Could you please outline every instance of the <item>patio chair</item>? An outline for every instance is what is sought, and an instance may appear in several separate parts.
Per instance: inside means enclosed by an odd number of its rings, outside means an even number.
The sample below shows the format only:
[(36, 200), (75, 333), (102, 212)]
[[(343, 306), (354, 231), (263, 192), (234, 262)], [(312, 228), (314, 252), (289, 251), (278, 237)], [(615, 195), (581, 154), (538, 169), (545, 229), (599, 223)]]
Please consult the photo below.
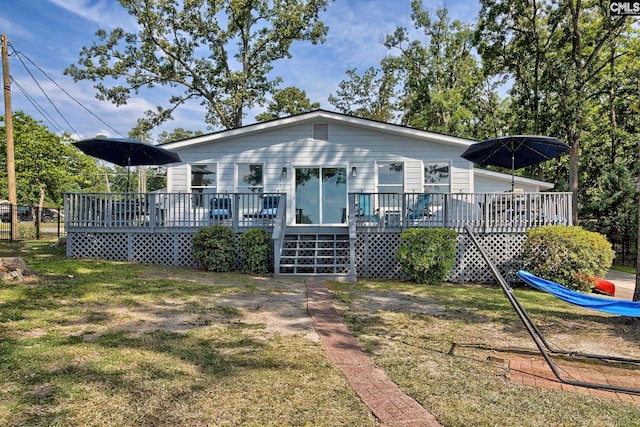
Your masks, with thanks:
[(430, 194), (420, 194), (417, 198), (415, 203), (412, 207), (407, 209), (407, 215), (406, 217), (408, 221), (414, 221), (422, 219), (426, 217), (432, 216), (429, 205), (430, 205), (431, 198)]
[(248, 218), (255, 218), (272, 219), (276, 217), (280, 200), (280, 196), (276, 195), (270, 196), (264, 196), (263, 201), (262, 208), (258, 212), (251, 214), (246, 214), (245, 217)]
[(374, 222), (380, 225), (380, 220), (379, 211), (372, 206), (372, 201), (373, 195), (360, 193), (358, 196), (358, 200), (356, 206), (356, 220), (358, 223), (369, 222)]
[[(490, 269), (505, 295), (521, 320), (536, 346), (557, 379), (562, 383), (582, 387), (635, 394), (640, 394), (640, 389), (609, 384), (589, 382), (565, 378), (561, 374), (550, 354), (623, 363), (636, 365), (640, 364), (640, 359), (626, 358), (618, 356), (583, 353), (571, 350), (566, 350), (554, 347), (549, 343), (516, 297), (512, 289), (494, 264), (469, 225), (465, 225), (465, 229), (471, 239)], [(518, 276), (536, 288), (543, 290), (565, 301), (580, 305), (583, 307), (620, 315), (640, 317), (640, 303), (600, 297), (588, 296), (571, 291), (558, 284), (538, 278), (527, 273), (518, 272)]]
[(232, 207), (231, 198), (226, 197), (224, 198), (212, 198), (210, 201), (210, 219), (219, 220), (229, 219), (232, 218)]

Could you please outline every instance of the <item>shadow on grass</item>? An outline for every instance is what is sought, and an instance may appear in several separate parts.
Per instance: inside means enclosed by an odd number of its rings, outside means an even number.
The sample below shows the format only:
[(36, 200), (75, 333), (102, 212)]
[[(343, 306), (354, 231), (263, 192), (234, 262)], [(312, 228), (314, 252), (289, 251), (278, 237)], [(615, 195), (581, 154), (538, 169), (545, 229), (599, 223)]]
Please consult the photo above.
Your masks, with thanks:
[[(295, 369), (297, 361), (277, 359), (267, 351), (268, 344), (262, 339), (246, 336), (250, 325), (233, 325), (224, 330), (200, 337), (189, 334), (154, 331), (134, 335), (122, 332), (104, 334), (91, 342), (85, 342), (80, 336), (64, 337), (48, 336), (30, 340), (3, 340), (0, 349), (2, 376), (13, 383), (13, 397), (19, 396), (15, 403), (25, 409), (19, 420), (25, 425), (47, 425), (65, 415), (61, 410), (79, 389), (90, 389), (103, 396), (105, 406), (125, 401), (138, 408), (145, 406), (147, 401), (153, 401), (156, 405), (151, 416), (167, 425), (174, 421), (179, 424), (172, 413), (172, 405), (212, 385), (238, 374), (254, 371), (273, 371)], [(131, 416), (139, 417), (148, 415), (143, 411), (131, 411)], [(157, 408), (159, 393), (161, 402), (168, 402), (163, 408)]]

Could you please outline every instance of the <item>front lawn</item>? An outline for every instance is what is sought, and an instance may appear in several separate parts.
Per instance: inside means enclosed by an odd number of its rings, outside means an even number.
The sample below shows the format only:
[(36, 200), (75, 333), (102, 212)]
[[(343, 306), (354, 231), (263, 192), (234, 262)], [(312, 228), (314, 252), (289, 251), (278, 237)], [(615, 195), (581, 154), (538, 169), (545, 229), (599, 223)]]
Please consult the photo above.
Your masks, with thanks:
[[(213, 274), (189, 269), (92, 260), (64, 259), (64, 248), (53, 248), (50, 242), (3, 245), (0, 256), (21, 256), (37, 274), (24, 283), (0, 283), (0, 426), (191, 426), (376, 425), (375, 420), (348, 385), (341, 372), (328, 361), (306, 315), (304, 285), (302, 281), (276, 280), (232, 274)], [(298, 325), (278, 324), (278, 314), (269, 311), (279, 305)]]
[[(339, 426), (373, 426), (378, 424), (348, 385), (342, 373), (329, 362), (307, 315), (304, 281), (237, 274), (214, 274), (193, 269), (93, 260), (66, 259), (63, 249), (45, 241), (1, 245), (0, 256), (21, 256), (36, 273), (23, 283), (0, 283), (0, 426)], [(376, 361), (404, 391), (432, 411), (445, 426), (603, 426), (636, 426), (640, 417), (640, 406), (582, 394), (532, 388), (510, 382), (505, 363), (514, 348), (534, 349), (521, 323), (498, 288), (469, 285), (430, 286), (388, 281), (329, 284), (335, 303), (352, 332)], [(640, 357), (640, 329), (637, 322), (574, 308), (543, 293), (517, 288), (517, 296), (549, 337), (559, 344), (578, 347), (591, 352), (613, 352)]]

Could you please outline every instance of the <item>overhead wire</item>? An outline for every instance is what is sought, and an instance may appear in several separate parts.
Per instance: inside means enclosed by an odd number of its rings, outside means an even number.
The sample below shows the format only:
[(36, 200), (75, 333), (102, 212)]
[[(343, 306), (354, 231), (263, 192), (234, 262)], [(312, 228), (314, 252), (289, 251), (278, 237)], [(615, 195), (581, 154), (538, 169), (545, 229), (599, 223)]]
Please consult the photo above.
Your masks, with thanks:
[(20, 62), (31, 77), (42, 93), (52, 106), (73, 132), (74, 134), (78, 135), (78, 133), (69, 122), (44, 90), (29, 68), (25, 64), (20, 53), (12, 47), (16, 56)]
[(11, 76), (10, 75), (10, 79), (13, 84), (15, 84), (29, 102), (43, 117), (46, 122), (57, 131), (61, 133), (64, 132), (64, 128), (43, 108), (39, 104), (22, 86), (16, 79)]
[[(55, 105), (33, 75), (23, 60), (23, 58), (30, 63), (37, 69), (58, 88), (67, 96), (91, 115), (115, 133), (122, 137), (125, 136), (94, 113), (73, 96), (52, 78), (39, 66), (25, 54), (19, 51), (9, 42), (9, 46), (12, 48), (13, 52), (45, 96), (54, 108), (67, 124), (74, 134), (79, 135), (78, 133)], [(36, 107), (37, 103), (34, 98), (27, 94), (25, 90), (12, 78), (29, 101), (41, 114), (45, 115), (44, 110), (42, 107)], [(48, 113), (46, 116), (51, 117)]]

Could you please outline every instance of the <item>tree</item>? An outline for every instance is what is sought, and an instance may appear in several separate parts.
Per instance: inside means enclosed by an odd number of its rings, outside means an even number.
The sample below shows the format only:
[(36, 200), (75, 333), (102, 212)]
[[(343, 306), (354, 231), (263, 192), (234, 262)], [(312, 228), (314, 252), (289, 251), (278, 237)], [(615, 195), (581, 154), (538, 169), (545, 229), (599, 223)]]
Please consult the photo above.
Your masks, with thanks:
[(156, 139), (159, 144), (163, 144), (184, 139), (200, 136), (204, 134), (202, 131), (196, 131), (188, 130), (181, 128), (176, 128), (170, 132), (166, 131), (163, 131), (157, 135)]
[(385, 122), (392, 122), (395, 116), (395, 106), (393, 100), (396, 81), (392, 70), (383, 63), (383, 69), (377, 69), (371, 67), (360, 76), (355, 69), (346, 70), (346, 74), (351, 79), (341, 81), (336, 95), (331, 94), (328, 101), (342, 113)]
[(628, 168), (618, 165), (604, 166), (605, 172), (597, 185), (587, 190), (592, 195), (589, 199), (589, 205), (584, 208), (597, 221), (592, 228), (596, 231), (605, 235), (611, 240), (622, 237), (629, 237), (635, 233), (637, 222), (637, 211), (638, 189), (631, 172)]
[(385, 59), (394, 64), (403, 88), (399, 98), (399, 107), (402, 112), (402, 123), (413, 127), (462, 136), (474, 136), (477, 109), (484, 104), (477, 101), (484, 98), (494, 104), (498, 99), (492, 96), (485, 98), (487, 86), (483, 87), (485, 80), (473, 50), (474, 33), (472, 26), (456, 20), (450, 22), (447, 9), (436, 10), (435, 19), (423, 8), (421, 0), (413, 0), (411, 4), (414, 27), (424, 35), (421, 40), (411, 40), (408, 31), (401, 27), (397, 28), (394, 34), (386, 36), (385, 46), (389, 49), (399, 51), (399, 56)]
[[(574, 223), (578, 222), (579, 180), (579, 159), (590, 99), (594, 98), (602, 88), (599, 78), (610, 62), (611, 58), (607, 51), (612, 42), (631, 31), (631, 22), (622, 17), (609, 17), (608, 2), (573, 0), (520, 2), (516, 1), (481, 0), (481, 9), (477, 37), (479, 50), (487, 67), (491, 66), (496, 73), (505, 73), (515, 82), (511, 91), (515, 116), (518, 124), (516, 130), (553, 134), (563, 137), (570, 146), (569, 163), (569, 189), (572, 193)], [(620, 52), (614, 56), (630, 54), (630, 52)]]
[(228, 129), (241, 127), (246, 108), (264, 104), (265, 96), (279, 84), (280, 79), (268, 77), (274, 61), (291, 57), (290, 48), (294, 41), (307, 41), (315, 44), (323, 41), (328, 28), (319, 20), (319, 14), (326, 9), (329, 0), (183, 0), (120, 0), (121, 5), (136, 19), (140, 27), (139, 33), (128, 33), (118, 27), (109, 33), (104, 30), (97, 31), (98, 42), (82, 49), (78, 65), (71, 65), (65, 72), (73, 77), (75, 81), (88, 80), (95, 82), (99, 100), (108, 100), (117, 105), (123, 105), (143, 88), (153, 88), (157, 86), (180, 87), (183, 91), (170, 97), (168, 107), (159, 106), (146, 112), (146, 120), (153, 126), (170, 119), (174, 110), (191, 99), (200, 102), (206, 107), (205, 121), (213, 126)]
[(272, 101), (268, 104), (267, 111), (256, 116), (256, 120), (261, 122), (276, 119), (282, 117), (295, 115), (307, 112), (320, 107), (320, 103), (316, 102), (312, 103), (307, 96), (306, 92), (295, 87), (288, 87), (283, 89), (274, 91)]
[[(17, 197), (19, 204), (30, 206), (38, 206), (42, 207), (45, 201), (57, 204), (61, 203), (63, 193), (95, 188), (95, 183), (99, 182), (100, 172), (94, 160), (86, 156), (69, 144), (70, 140), (69, 135), (59, 136), (49, 131), (46, 127), (23, 112), (14, 112), (13, 121), (15, 148)], [(5, 183), (1, 186), (4, 198), (6, 196), (6, 141), (4, 125), (0, 130), (0, 180)]]

